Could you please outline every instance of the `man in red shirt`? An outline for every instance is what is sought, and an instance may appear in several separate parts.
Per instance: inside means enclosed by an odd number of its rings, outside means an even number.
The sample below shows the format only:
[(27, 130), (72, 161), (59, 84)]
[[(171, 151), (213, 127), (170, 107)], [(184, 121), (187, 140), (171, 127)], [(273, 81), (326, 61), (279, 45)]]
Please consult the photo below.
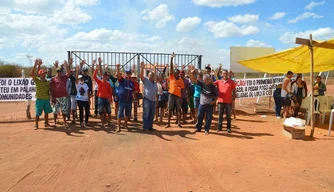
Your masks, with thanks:
[[(66, 60), (65, 60), (63, 64), (65, 66), (66, 70), (66, 75), (62, 75), (62, 71), (63, 72), (61, 68), (57, 68), (57, 72), (56, 76), (52, 78), (50, 85), (51, 95), (52, 99), (51, 100), (52, 104), (54, 104), (53, 112), (54, 114), (54, 127), (56, 127), (57, 119), (57, 115), (60, 109), (61, 109), (62, 114), (65, 128), (69, 127), (66, 121), (66, 115), (68, 111), (67, 93), (66, 87), (67, 81), (70, 75), (69, 70), (69, 66)], [(70, 65), (71, 65), (73, 61), (70, 57), (69, 63), (70, 61)], [(56, 65), (58, 66), (58, 61), (55, 61)]]
[[(102, 70), (101, 65), (101, 60), (99, 57), (99, 68), (96, 68), (93, 75), (93, 78), (98, 85), (98, 90), (97, 94), (98, 98), (98, 112), (100, 116), (103, 129), (104, 127), (105, 129), (106, 124), (111, 125), (111, 109), (110, 104), (112, 100), (112, 89), (109, 82), (107, 81), (109, 77), (109, 74), (106, 72), (102, 72), (101, 70), (101, 74), (103, 74), (102, 80), (99, 80), (97, 77), (98, 71), (99, 69)], [(106, 119), (104, 115), (102, 115), (104, 111), (103, 110), (105, 107), (105, 110), (108, 115), (108, 122)], [(93, 65), (95, 64), (93, 61)]]
[(235, 85), (234, 81), (228, 78), (228, 72), (227, 70), (223, 70), (222, 75), (222, 79), (214, 82), (214, 85), (216, 85), (218, 89), (218, 111), (219, 115), (218, 122), (218, 132), (222, 131), (222, 127), (224, 111), (226, 111), (227, 127), (227, 132), (231, 134), (231, 113), (233, 98), (236, 95), (235, 92), (236, 85)]
[(137, 76), (133, 73), (131, 76), (131, 79), (134, 84), (133, 96), (134, 110), (134, 121), (137, 122), (138, 122), (137, 115), (137, 110), (139, 101), (138, 94), (140, 93), (140, 89), (139, 84), (137, 80)]

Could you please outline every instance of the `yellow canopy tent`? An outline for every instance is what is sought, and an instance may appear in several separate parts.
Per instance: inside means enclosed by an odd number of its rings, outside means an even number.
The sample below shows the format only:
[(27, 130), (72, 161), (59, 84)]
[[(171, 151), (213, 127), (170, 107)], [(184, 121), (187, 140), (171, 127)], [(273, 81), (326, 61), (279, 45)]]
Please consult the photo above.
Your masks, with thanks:
[[(308, 46), (303, 45), (298, 47), (282, 51), (277, 53), (262, 57), (247, 60), (237, 61), (241, 64), (251, 69), (262, 72), (269, 73), (286, 73), (287, 71), (291, 71), (295, 73), (310, 73), (310, 51)], [(313, 41), (314, 68), (314, 72), (320, 72), (325, 71), (334, 70), (334, 39), (332, 39), (327, 41), (318, 43), (319, 42)]]

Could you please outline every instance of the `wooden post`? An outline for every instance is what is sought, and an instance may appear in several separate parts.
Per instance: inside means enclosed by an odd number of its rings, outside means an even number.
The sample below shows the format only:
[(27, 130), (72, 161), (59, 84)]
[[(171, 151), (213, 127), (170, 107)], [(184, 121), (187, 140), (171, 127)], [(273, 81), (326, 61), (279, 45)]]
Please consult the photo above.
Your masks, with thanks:
[(314, 91), (313, 87), (314, 79), (313, 72), (314, 74), (314, 64), (313, 45), (312, 34), (310, 34), (310, 43), (309, 47), (310, 51), (310, 69), (310, 77), (311, 95), (311, 104), (310, 109), (311, 113), (311, 117), (310, 121), (311, 125), (311, 130), (310, 137), (312, 138), (314, 134)]
[(310, 109), (311, 117), (310, 122), (311, 126), (311, 130), (310, 137), (312, 138), (314, 134), (314, 91), (313, 87), (314, 79), (313, 73), (314, 75), (314, 62), (313, 45), (318, 43), (312, 39), (312, 34), (310, 34), (310, 38), (309, 39), (297, 38), (296, 39), (295, 43), (297, 44), (306, 45), (309, 47), (310, 51), (310, 76), (311, 94)]

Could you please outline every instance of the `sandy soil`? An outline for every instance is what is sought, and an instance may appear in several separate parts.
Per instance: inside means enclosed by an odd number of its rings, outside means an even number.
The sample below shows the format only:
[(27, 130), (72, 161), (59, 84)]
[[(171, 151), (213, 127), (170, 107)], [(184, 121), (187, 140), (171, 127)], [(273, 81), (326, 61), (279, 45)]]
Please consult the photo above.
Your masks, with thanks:
[[(307, 137), (305, 141), (289, 139), (282, 134), (282, 121), (275, 118), (272, 109), (268, 110), (268, 99), (263, 98), (258, 106), (254, 104), (254, 99), (242, 100), (241, 104), (237, 104), (237, 120), (232, 122), (232, 135), (224, 132), (218, 133), (215, 130), (217, 126), (217, 115), (212, 125), (212, 131), (207, 136), (202, 133), (193, 133), (195, 124), (188, 124), (181, 128), (172, 127), (167, 129), (156, 125), (158, 131), (150, 134), (144, 133), (140, 130), (140, 124), (131, 123), (131, 132), (124, 130), (118, 134), (100, 127), (98, 119), (92, 118), (91, 126), (80, 130), (78, 125), (72, 126), (70, 131), (62, 128), (45, 128), (40, 124), (41, 129), (33, 131), (33, 121), (25, 119), (25, 103), (0, 103), (0, 191), (32, 191), (36, 192), (53, 191), (117, 191), (126, 192), (139, 191), (206, 192), (279, 191), (311, 191), (317, 192), (334, 191), (334, 130), (331, 137), (327, 137), (328, 117), (325, 125), (317, 125), (313, 139)], [(331, 96), (334, 92), (334, 86), (330, 86), (328, 91)], [(254, 107), (259, 111), (268, 111), (264, 114), (254, 113)], [(309, 126), (305, 134), (310, 135)]]

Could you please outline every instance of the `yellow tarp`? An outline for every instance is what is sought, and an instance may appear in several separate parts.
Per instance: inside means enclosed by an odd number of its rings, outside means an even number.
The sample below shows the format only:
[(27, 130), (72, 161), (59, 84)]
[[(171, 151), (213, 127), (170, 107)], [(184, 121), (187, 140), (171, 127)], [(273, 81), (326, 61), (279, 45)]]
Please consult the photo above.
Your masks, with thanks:
[[(310, 51), (308, 46), (300, 46), (295, 48), (290, 49), (266, 56), (248, 60), (238, 61), (241, 64), (251, 69), (262, 72), (269, 73), (286, 73), (287, 71), (291, 71), (295, 73), (310, 73)], [(334, 39), (331, 40), (315, 44), (314, 51), (314, 72), (321, 72), (325, 71), (334, 70)]]

